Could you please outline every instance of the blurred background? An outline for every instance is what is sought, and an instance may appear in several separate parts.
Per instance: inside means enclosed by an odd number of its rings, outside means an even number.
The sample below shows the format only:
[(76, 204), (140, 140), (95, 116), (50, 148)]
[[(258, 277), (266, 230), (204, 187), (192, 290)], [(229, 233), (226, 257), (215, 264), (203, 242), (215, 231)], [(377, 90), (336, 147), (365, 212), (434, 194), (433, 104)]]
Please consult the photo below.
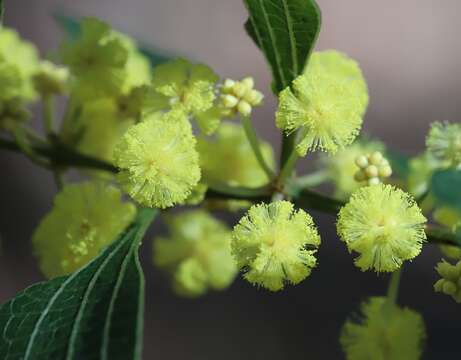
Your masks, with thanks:
[[(197, 300), (185, 300), (174, 296), (164, 278), (151, 264), (151, 235), (146, 240), (142, 250), (147, 292), (146, 306), (145, 359), (173, 360), (178, 359), (343, 359), (338, 340), (341, 325), (349, 314), (357, 309), (360, 301), (371, 295), (382, 295), (386, 292), (387, 276), (361, 272), (353, 266), (351, 257), (336, 236), (333, 217), (312, 213), (323, 235), (323, 243), (319, 252), (319, 266), (307, 281), (276, 294), (253, 288), (239, 278), (227, 292), (210, 294)], [(461, 50), (459, 46), (461, 1), (405, 0), (393, 2), (362, 0), (349, 1), (317, 0), (323, 12), (323, 25), (317, 49), (336, 48), (359, 60), (368, 82), (371, 101), (364, 128), (367, 133), (384, 141), (392, 148), (411, 155), (422, 150), (429, 123), (436, 120), (460, 121)], [(57, 47), (64, 36), (51, 15), (60, 12), (77, 16), (96, 16), (108, 21), (116, 28), (168, 54), (185, 56), (208, 64), (223, 77), (241, 78), (248, 74), (254, 76), (257, 88), (266, 94), (265, 106), (255, 111), (255, 124), (260, 134), (279, 148), (279, 135), (274, 124), (275, 101), (270, 92), (270, 74), (261, 54), (244, 32), (246, 12), (241, 0), (78, 0), (6, 0), (5, 24), (18, 30), (22, 36), (36, 44), (44, 56)], [(25, 287), (42, 279), (31, 251), (30, 237), (41, 217), (50, 209), (55, 187), (50, 174), (34, 166), (25, 158), (15, 154), (0, 153), (0, 234), (2, 249), (0, 256), (0, 302), (4, 302)], [(422, 313), (425, 318), (428, 336), (424, 359), (461, 359), (458, 339), (461, 329), (461, 313), (457, 304), (447, 296), (434, 294), (432, 286), (437, 277), (433, 269), (441, 255), (435, 247), (426, 245), (422, 255), (405, 268), (399, 302)], [(300, 168), (308, 169), (311, 163), (304, 161)], [(231, 225), (238, 220), (236, 216), (228, 220)], [(154, 228), (152, 234), (162, 230)]]

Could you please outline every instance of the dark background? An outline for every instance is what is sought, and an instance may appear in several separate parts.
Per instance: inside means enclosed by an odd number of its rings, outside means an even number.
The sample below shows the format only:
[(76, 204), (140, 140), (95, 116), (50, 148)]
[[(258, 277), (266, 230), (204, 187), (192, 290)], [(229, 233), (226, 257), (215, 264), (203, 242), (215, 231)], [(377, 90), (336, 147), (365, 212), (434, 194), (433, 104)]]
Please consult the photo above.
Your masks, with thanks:
[[(343, 357), (337, 340), (343, 320), (368, 296), (385, 294), (388, 277), (361, 272), (353, 266), (351, 257), (336, 237), (333, 217), (312, 213), (321, 230), (323, 242), (318, 256), (319, 266), (308, 279), (299, 285), (275, 294), (253, 288), (239, 278), (227, 292), (210, 294), (198, 300), (186, 300), (174, 296), (163, 277), (152, 267), (150, 258), (152, 234), (160, 230), (155, 226), (142, 249), (147, 291), (146, 308), (145, 359), (183, 359), (339, 359)], [(359, 60), (368, 80), (371, 102), (364, 128), (366, 132), (382, 139), (391, 147), (412, 155), (422, 150), (429, 123), (436, 120), (459, 121), (461, 80), (459, 66), (461, 58), (459, 43), (461, 1), (403, 0), (392, 2), (361, 0), (351, 1), (319, 0), (324, 20), (318, 49), (334, 48), (344, 51)], [(269, 90), (270, 78), (265, 61), (242, 29), (247, 14), (240, 0), (78, 0), (6, 0), (6, 25), (16, 28), (23, 36), (38, 45), (43, 56), (57, 47), (63, 35), (50, 15), (60, 10), (70, 14), (96, 16), (108, 21), (115, 27), (171, 54), (183, 55), (207, 63), (223, 77), (240, 78), (250, 73), (267, 96), (266, 105), (255, 112), (256, 125), (261, 135), (279, 147), (279, 137), (274, 125), (275, 102)], [(0, 153), (0, 235), (3, 248), (0, 257), (0, 301), (3, 302), (25, 287), (42, 279), (31, 252), (30, 237), (41, 217), (49, 210), (55, 188), (50, 174), (17, 155)], [(441, 254), (434, 246), (426, 245), (421, 256), (405, 267), (399, 302), (421, 312), (425, 318), (428, 337), (424, 359), (459, 359), (461, 352), (458, 344), (461, 327), (460, 308), (450, 297), (434, 294), (432, 286), (437, 277), (433, 269)], [(310, 161), (303, 161), (300, 168), (309, 169)], [(228, 219), (232, 225), (238, 217)]]

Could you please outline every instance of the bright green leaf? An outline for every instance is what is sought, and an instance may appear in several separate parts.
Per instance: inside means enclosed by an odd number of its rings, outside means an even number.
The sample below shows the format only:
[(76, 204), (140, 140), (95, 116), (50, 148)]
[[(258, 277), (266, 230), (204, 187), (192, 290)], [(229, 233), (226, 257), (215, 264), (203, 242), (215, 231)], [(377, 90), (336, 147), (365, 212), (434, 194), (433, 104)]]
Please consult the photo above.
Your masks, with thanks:
[(273, 76), (273, 90), (276, 94), (291, 84), (293, 79), (302, 73), (311, 52), (315, 45), (321, 27), (321, 14), (315, 0), (244, 0), (249, 12), (249, 18), (245, 25), (247, 32), (264, 54), (272, 70)]
[(461, 170), (441, 170), (435, 172), (432, 177), (431, 185), (431, 189), (432, 193), (438, 202), (447, 205), (461, 209)]
[[(76, 18), (57, 13), (55, 16), (55, 19), (62, 27), (70, 38), (74, 39), (78, 37), (80, 33), (80, 21)], [(152, 66), (155, 66), (166, 62), (171, 60), (171, 57), (160, 54), (158, 51), (154, 51), (147, 46), (140, 45), (140, 52), (146, 56), (149, 60)]]
[(122, 236), (85, 267), (71, 275), (36, 284), (26, 289), (0, 308), (0, 327), (2, 334), (0, 338), (0, 359), (4, 360), (91, 359), (129, 360), (141, 358), (144, 308), (144, 279), (138, 257), (138, 247), (147, 228), (156, 214), (154, 209), (141, 210), (135, 221)]

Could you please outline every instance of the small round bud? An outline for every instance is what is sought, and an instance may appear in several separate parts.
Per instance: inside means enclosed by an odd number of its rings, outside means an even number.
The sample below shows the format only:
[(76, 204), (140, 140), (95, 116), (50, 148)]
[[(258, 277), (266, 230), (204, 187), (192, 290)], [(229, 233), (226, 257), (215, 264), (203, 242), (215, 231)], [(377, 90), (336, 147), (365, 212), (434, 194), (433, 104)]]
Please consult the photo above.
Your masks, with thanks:
[(356, 158), (355, 162), (358, 167), (364, 169), (369, 165), (367, 157), (363, 155), (361, 155)]
[(457, 303), (461, 303), (461, 275), (459, 271), (459, 267), (461, 267), (461, 259), (456, 265), (452, 265), (444, 260), (437, 264), (436, 270), (442, 278), (434, 284), (434, 290), (451, 296)]
[(247, 116), (251, 114), (252, 110), (252, 108), (250, 104), (243, 100), (241, 100), (238, 104), (237, 108), (240, 113), (245, 116)]
[(392, 174), (392, 168), (389, 166), (385, 166), (383, 167), (379, 167), (379, 177), (384, 178), (390, 177)]
[(234, 85), (235, 85), (235, 81), (230, 79), (226, 79), (223, 84), (223, 88), (222, 86), (223, 92), (227, 92), (231, 91)]
[(457, 287), (453, 282), (449, 281), (444, 281), (442, 289), (444, 294), (450, 295), (454, 295), (457, 291)]
[(390, 165), (389, 161), (385, 158), (383, 158), (380, 163), (379, 166), (381, 167), (390, 166)]
[(381, 163), (383, 159), (383, 155), (378, 151), (377, 151), (373, 153), (369, 156), (369, 159), (370, 163), (377, 166)]
[(229, 94), (226, 94), (221, 96), (222, 101), (223, 105), (227, 108), (232, 108), (236, 106), (238, 104), (239, 100), (234, 96)]
[(256, 106), (260, 105), (264, 97), (264, 96), (261, 92), (252, 89), (246, 93), (243, 99), (249, 103), (253, 106)]
[(366, 175), (370, 178), (377, 177), (379, 173), (377, 166), (373, 165), (369, 165), (365, 170)]
[(381, 184), (381, 182), (379, 178), (377, 177), (371, 177), (373, 178), (369, 178), (367, 183), (369, 184), (367, 185), (374, 186), (372, 185), (377, 185)]
[(368, 179), (364, 171), (362, 170), (358, 170), (354, 175), (354, 179), (358, 182), (362, 182)]
[(232, 90), (236, 97), (242, 98), (244, 95), (247, 89), (246, 88), (241, 82), (236, 82), (233, 87)]
[(241, 79), (241, 84), (248, 89), (248, 90), (253, 89), (254, 85), (254, 79), (251, 77), (247, 77), (242, 80)]

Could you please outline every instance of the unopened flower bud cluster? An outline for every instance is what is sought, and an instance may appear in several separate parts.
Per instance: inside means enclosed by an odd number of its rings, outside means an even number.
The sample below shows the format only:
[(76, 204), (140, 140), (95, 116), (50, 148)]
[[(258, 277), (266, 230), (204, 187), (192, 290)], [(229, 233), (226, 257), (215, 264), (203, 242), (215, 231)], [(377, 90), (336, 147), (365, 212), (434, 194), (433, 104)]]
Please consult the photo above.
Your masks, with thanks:
[(441, 292), (452, 297), (457, 303), (461, 303), (461, 260), (455, 266), (445, 261), (438, 263), (436, 270), (442, 278), (434, 284), (434, 290), (437, 292)]
[(261, 104), (264, 96), (262, 93), (254, 89), (254, 81), (252, 77), (247, 77), (240, 81), (235, 81), (230, 79), (226, 79), (222, 87), (221, 103), (224, 108), (229, 111), (229, 115), (238, 112), (243, 115), (246, 116), (250, 115), (253, 107)]
[(389, 178), (392, 174), (392, 169), (387, 159), (385, 159), (381, 152), (377, 151), (371, 154), (358, 156), (355, 161), (356, 164), (360, 169), (355, 173), (354, 178), (357, 182), (367, 182), (368, 185), (376, 185), (382, 183), (384, 179)]

